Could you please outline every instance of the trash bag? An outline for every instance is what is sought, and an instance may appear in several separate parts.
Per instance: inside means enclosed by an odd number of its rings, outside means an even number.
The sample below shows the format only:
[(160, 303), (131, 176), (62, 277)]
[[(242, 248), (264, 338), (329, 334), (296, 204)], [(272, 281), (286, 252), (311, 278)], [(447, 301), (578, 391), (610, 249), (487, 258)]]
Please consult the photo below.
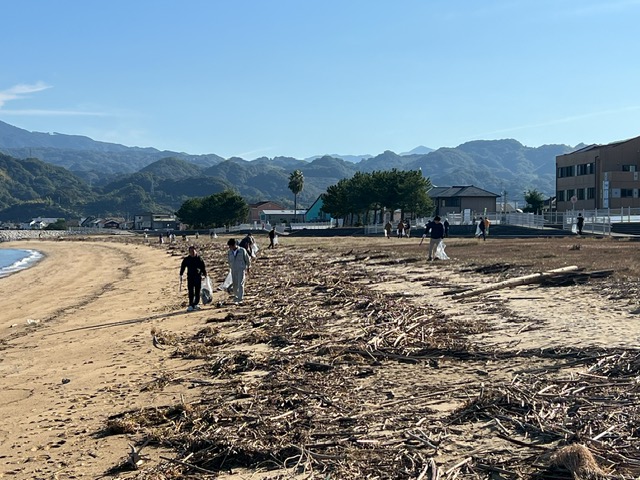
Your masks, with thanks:
[(230, 270), (227, 276), (223, 282), (222, 282), (218, 288), (218, 289), (223, 291), (228, 289), (232, 284), (232, 275)]
[(578, 234), (578, 230), (577, 225), (576, 223), (573, 223), (571, 228), (571, 232), (574, 234)]
[(251, 257), (255, 258), (259, 249), (259, 248), (257, 244), (258, 243), (254, 243), (251, 248), (251, 252), (249, 252), (251, 256)]
[(211, 281), (208, 275), (202, 282), (200, 296), (204, 305), (211, 303), (213, 299), (212, 294), (212, 290)]
[(274, 242), (274, 246), (275, 245), (279, 244), (278, 235), (275, 235), (274, 240), (273, 244)]
[(445, 253), (445, 249), (446, 245), (441, 241), (438, 245), (438, 246), (436, 250), (435, 257), (441, 260), (449, 260), (449, 256)]

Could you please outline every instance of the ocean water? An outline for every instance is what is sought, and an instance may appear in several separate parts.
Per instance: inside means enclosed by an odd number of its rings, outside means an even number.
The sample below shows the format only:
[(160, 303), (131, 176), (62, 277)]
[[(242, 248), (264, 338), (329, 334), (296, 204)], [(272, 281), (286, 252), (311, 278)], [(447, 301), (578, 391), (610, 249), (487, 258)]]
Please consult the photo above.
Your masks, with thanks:
[(43, 258), (43, 255), (39, 252), (35, 250), (28, 250), (14, 249), (0, 248), (0, 278), (24, 269), (28, 268)]

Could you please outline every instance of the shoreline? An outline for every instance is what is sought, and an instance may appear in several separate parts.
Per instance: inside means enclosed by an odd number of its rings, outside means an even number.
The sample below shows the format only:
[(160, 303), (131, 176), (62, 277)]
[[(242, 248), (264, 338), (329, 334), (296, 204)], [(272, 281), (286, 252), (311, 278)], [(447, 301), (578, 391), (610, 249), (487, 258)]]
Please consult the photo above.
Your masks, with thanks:
[(27, 255), (9, 265), (4, 266), (0, 265), (0, 280), (18, 272), (31, 268), (43, 260), (46, 256), (44, 253), (36, 249), (21, 249), (7, 248), (0, 246), (0, 251), (16, 250), (17, 251), (26, 252)]

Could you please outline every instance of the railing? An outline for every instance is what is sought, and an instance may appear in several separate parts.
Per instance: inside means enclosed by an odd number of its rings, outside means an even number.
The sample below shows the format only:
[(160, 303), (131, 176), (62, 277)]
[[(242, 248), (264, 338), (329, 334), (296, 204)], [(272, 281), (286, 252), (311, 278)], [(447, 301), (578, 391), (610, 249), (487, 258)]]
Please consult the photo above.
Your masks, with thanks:
[(298, 223), (290, 223), (290, 227), (293, 232), (293, 230), (314, 229), (328, 229), (333, 227), (333, 222), (329, 221), (330, 222), (320, 222)]

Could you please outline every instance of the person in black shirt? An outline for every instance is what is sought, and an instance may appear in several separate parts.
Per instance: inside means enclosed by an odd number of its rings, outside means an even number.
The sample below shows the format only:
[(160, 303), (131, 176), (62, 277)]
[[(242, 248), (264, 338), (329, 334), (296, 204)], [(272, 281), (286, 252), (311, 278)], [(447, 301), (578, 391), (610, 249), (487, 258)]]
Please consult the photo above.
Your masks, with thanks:
[(577, 217), (577, 231), (579, 235), (582, 235), (582, 232), (584, 224), (584, 218), (580, 212)]
[(189, 303), (187, 311), (191, 311), (200, 309), (199, 304), (200, 300), (201, 282), (202, 278), (207, 276), (205, 264), (201, 257), (198, 255), (194, 246), (189, 246), (189, 255), (183, 258), (180, 269), (180, 282), (182, 283), (183, 274), (186, 268), (187, 274), (187, 284)]
[(439, 216), (436, 216), (433, 221), (430, 225), (430, 239), (428, 257), (429, 261), (437, 259), (436, 254), (437, 249), (441, 242), (444, 237), (444, 227)]
[(269, 232), (268, 235), (269, 241), (270, 243), (268, 248), (271, 249), (275, 248), (275, 243), (276, 231), (274, 226)]

